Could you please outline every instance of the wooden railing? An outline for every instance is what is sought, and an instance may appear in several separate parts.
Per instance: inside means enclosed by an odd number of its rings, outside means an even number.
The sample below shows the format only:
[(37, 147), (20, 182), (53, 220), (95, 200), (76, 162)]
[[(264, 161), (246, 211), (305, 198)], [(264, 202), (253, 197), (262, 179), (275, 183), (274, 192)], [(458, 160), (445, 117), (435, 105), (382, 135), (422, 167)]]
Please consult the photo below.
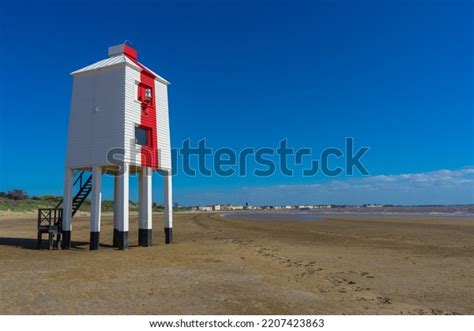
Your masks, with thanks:
[(38, 229), (42, 228), (46, 228), (57, 227), (61, 230), (63, 210), (62, 208), (40, 208), (42, 209), (38, 209)]
[(63, 208), (42, 208), (38, 210), (38, 224), (37, 235), (38, 233), (37, 246), (39, 250), (41, 248), (42, 238), (42, 234), (48, 234), (48, 244), (50, 250), (53, 249), (54, 241), (56, 242), (55, 246), (59, 249), (59, 244), (61, 240), (62, 228), (62, 224)]

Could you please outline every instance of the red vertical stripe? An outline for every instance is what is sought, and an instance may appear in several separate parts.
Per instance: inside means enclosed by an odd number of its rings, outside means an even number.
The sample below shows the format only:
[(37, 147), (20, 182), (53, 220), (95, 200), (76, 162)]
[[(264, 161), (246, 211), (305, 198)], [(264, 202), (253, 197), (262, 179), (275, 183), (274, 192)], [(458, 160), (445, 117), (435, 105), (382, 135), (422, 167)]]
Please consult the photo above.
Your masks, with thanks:
[[(156, 108), (155, 75), (148, 70), (136, 60), (136, 51), (132, 54), (131, 49), (124, 53), (128, 58), (141, 68), (139, 89), (142, 89), (141, 93), (143, 97), (142, 100), (140, 125), (145, 127), (150, 131), (149, 146), (142, 146), (141, 151), (141, 166), (145, 167), (158, 168), (158, 154), (157, 129)], [(152, 93), (152, 98), (148, 103), (144, 97), (146, 88), (150, 88)]]

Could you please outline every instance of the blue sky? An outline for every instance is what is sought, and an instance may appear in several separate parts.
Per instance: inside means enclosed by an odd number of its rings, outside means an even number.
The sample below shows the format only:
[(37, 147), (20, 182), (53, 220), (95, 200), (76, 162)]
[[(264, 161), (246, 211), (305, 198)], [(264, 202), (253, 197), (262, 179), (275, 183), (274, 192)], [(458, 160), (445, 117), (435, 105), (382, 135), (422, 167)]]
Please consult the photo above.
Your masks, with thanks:
[[(33, 194), (61, 194), (71, 91), (71, 71), (106, 57), (107, 47), (130, 39), (142, 62), (172, 82), (169, 93), (172, 145), (177, 148), (186, 137), (194, 144), (203, 137), (212, 148), (276, 147), (280, 139), (287, 138), (292, 147), (309, 147), (317, 154), (325, 147), (343, 147), (345, 137), (354, 137), (356, 147), (369, 146), (370, 150), (363, 160), (372, 177), (377, 179), (377, 193), (359, 186), (373, 184), (369, 178), (360, 176), (328, 178), (322, 175), (311, 177), (275, 175), (267, 178), (206, 176), (190, 177), (179, 174), (174, 178), (175, 201), (183, 204), (220, 202), (283, 203), (313, 202), (318, 203), (474, 203), (474, 167), (473, 70), (473, 6), (472, 1), (256, 1), (174, 1), (119, 2), (20, 1), (0, 4), (0, 48), (3, 65), (0, 74), (0, 192), (18, 186)], [(155, 177), (154, 198), (158, 204), (162, 199), (161, 178)], [(104, 180), (105, 197), (110, 198), (111, 179)], [(344, 184), (335, 196), (324, 190)], [(132, 197), (136, 196), (136, 179), (131, 180)], [(420, 176), (429, 180), (418, 188)], [(387, 185), (381, 178), (395, 179)], [(417, 188), (408, 195), (406, 188)]]

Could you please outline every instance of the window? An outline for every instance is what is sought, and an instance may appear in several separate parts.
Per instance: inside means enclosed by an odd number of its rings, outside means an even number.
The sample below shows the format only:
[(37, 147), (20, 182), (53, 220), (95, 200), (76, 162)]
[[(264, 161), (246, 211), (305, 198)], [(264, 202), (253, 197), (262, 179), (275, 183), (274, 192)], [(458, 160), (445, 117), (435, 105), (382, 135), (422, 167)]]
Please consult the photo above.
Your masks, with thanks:
[(152, 102), (153, 96), (153, 92), (151, 87), (146, 85), (142, 83), (139, 83), (137, 87), (138, 87), (137, 100), (141, 102), (147, 103)]
[(135, 129), (135, 140), (136, 144), (145, 146), (149, 146), (150, 144), (150, 135), (151, 131), (149, 128), (142, 126), (136, 126)]
[(145, 94), (145, 98), (149, 101), (151, 101), (152, 97), (152, 92), (150, 88), (146, 88)]

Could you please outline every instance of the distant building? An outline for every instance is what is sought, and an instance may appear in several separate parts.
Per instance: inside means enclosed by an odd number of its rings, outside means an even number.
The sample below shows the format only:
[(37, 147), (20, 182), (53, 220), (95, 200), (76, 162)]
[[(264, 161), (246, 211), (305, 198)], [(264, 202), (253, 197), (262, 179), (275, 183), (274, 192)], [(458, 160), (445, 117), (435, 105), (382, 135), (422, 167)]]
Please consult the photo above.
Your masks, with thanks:
[(198, 210), (203, 211), (211, 211), (212, 209), (212, 207), (206, 206), (200, 206), (199, 205)]
[(331, 208), (331, 205), (320, 205), (315, 208), (323, 209), (327, 209)]
[(368, 204), (363, 206), (366, 206), (364, 207), (371, 208), (380, 208), (384, 206), (380, 204)]
[(221, 210), (221, 206), (220, 204), (216, 204), (212, 206), (212, 210), (215, 211), (219, 211)]

